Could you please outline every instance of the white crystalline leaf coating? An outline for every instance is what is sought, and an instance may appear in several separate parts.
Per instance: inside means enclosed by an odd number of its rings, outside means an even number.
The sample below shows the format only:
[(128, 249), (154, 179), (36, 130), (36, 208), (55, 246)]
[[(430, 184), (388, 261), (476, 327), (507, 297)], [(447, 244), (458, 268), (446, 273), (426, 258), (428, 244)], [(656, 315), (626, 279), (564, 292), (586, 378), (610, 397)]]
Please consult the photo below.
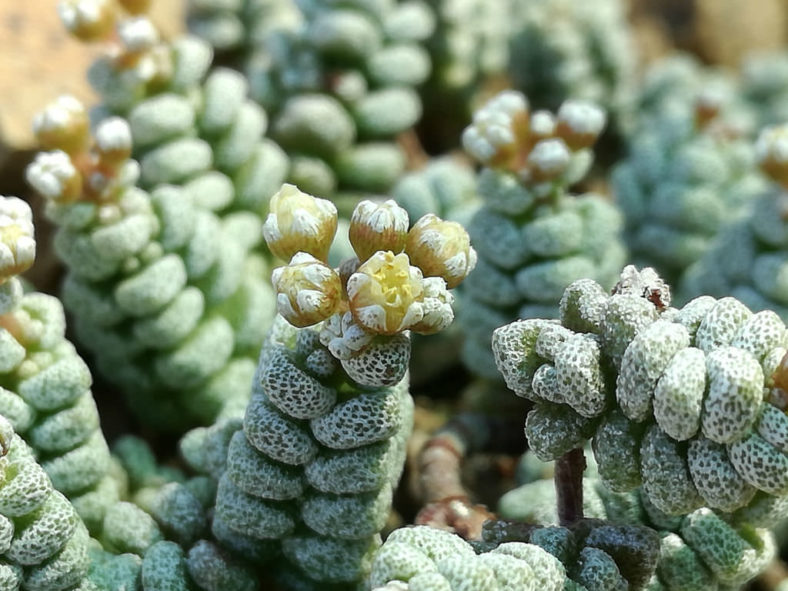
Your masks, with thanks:
[(64, 0), (59, 3), (57, 8), (59, 16), (66, 29), (70, 31), (74, 31), (86, 25), (97, 23), (101, 18), (102, 13), (110, 0)]
[(122, 21), (118, 24), (118, 34), (126, 48), (132, 52), (140, 52), (149, 49), (159, 41), (159, 34), (152, 22), (147, 17), (138, 17)]
[(319, 337), (322, 344), (327, 347), (332, 355), (340, 360), (347, 359), (364, 348), (374, 338), (373, 334), (367, 332), (355, 322), (350, 311), (342, 314), (335, 314), (323, 323)]
[(368, 200), (364, 200), (358, 203), (352, 214), (351, 223), (359, 223), (370, 227), (373, 231), (379, 233), (391, 229), (397, 232), (407, 232), (409, 224), (409, 218), (406, 210), (400, 207), (394, 200), (390, 199), (385, 201), (381, 204)]
[(737, 441), (747, 434), (757, 418), (761, 403), (764, 384), (764, 376), (759, 362), (748, 352), (732, 347), (724, 346), (711, 351), (706, 358), (708, 377), (708, 392), (704, 401), (702, 421), (703, 434), (709, 439), (718, 443), (728, 444)]
[(423, 316), (422, 320), (412, 326), (413, 331), (428, 334), (438, 332), (448, 327), (454, 319), (454, 313), (452, 307), (454, 297), (446, 287), (446, 283), (441, 277), (429, 277), (424, 279), (424, 300), (422, 304)]
[(42, 111), (36, 114), (33, 121), (33, 129), (36, 134), (66, 127), (75, 117), (80, 117), (87, 116), (84, 107), (80, 101), (71, 95), (62, 95), (49, 105)]
[(755, 150), (756, 162), (761, 163), (770, 160), (780, 163), (788, 162), (788, 125), (779, 125), (765, 128), (760, 134), (755, 144)]
[(595, 105), (589, 102), (577, 100), (567, 100), (560, 107), (558, 113), (558, 120), (567, 124), (572, 131), (579, 134), (598, 135), (602, 130), (606, 122), (606, 115), (604, 111)]
[(124, 119), (120, 117), (111, 117), (102, 121), (95, 130), (95, 137), (97, 146), (100, 150), (105, 152), (114, 151), (131, 151), (132, 147), (132, 134), (128, 122)]
[(658, 380), (654, 391), (653, 406), (655, 418), (662, 429), (671, 437), (679, 441), (693, 437), (699, 429), (704, 394), (706, 387), (706, 372), (705, 355), (702, 350), (692, 347), (687, 347), (677, 352), (672, 358)]
[(78, 172), (65, 152), (61, 151), (38, 153), (35, 159), (26, 170), (26, 179), (37, 191), (47, 198), (54, 199), (61, 197), (68, 181), (77, 176)]
[(528, 157), (528, 162), (537, 169), (543, 173), (549, 175), (556, 175), (561, 173), (569, 164), (571, 157), (570, 151), (562, 139), (547, 139), (539, 142), (535, 145)]

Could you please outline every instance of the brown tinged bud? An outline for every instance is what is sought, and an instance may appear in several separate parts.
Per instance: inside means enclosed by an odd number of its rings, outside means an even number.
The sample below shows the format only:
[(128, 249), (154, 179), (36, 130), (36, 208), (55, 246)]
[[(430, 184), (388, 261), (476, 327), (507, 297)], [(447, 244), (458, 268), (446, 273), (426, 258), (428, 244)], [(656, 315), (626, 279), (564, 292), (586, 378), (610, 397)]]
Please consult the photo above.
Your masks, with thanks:
[(93, 42), (107, 39), (113, 35), (118, 17), (117, 6), (114, 0), (62, 0), (58, 5), (58, 11), (61, 21), (70, 34), (85, 42)]
[(530, 123), (528, 102), (523, 94), (513, 91), (504, 91), (492, 98), (474, 114), (473, 121), (463, 132), (462, 141), (465, 150), (482, 164), (492, 167), (513, 167), (518, 164), (519, 154), (527, 143)]
[(263, 226), (263, 235), (272, 253), (281, 259), (290, 260), (297, 252), (306, 252), (325, 262), (337, 228), (337, 210), (331, 202), (317, 198), (301, 191), (295, 185), (285, 184), (271, 199), (269, 206), (269, 213)]
[(417, 221), (408, 234), (405, 250), (414, 265), (420, 268), (425, 277), (440, 277), (445, 281), (448, 288), (451, 289), (460, 284), (475, 266), (477, 258), (475, 251), (471, 246), (467, 231), (457, 222), (444, 221), (433, 214), (427, 214)]
[(779, 125), (765, 128), (760, 134), (755, 145), (756, 160), (763, 171), (775, 181), (788, 189), (788, 125)]
[(131, 157), (132, 147), (132, 137), (130, 128), (125, 119), (118, 117), (110, 117), (100, 123), (95, 132), (95, 142), (96, 151), (99, 157), (100, 164), (114, 169), (118, 167)]
[(277, 311), (292, 325), (300, 328), (316, 324), (332, 316), (339, 308), (342, 298), (342, 287), (339, 276), (334, 270), (308, 253), (300, 252), (294, 255), (287, 266), (276, 268), (272, 274), (272, 282), (277, 295)]
[(90, 141), (90, 125), (87, 113), (83, 105), (75, 97), (64, 94), (35, 116), (33, 123), (33, 130), (39, 145), (45, 150), (62, 150), (70, 155), (73, 155), (86, 150)]
[(560, 106), (557, 116), (557, 122), (556, 135), (563, 140), (572, 152), (592, 146), (604, 129), (606, 121), (606, 114), (602, 109), (590, 102), (575, 100), (567, 100)]
[(567, 169), (571, 160), (571, 154), (563, 139), (553, 138), (537, 142), (527, 159), (527, 175), (529, 181), (540, 182), (552, 181), (561, 176)]
[(349, 240), (360, 261), (365, 261), (377, 251), (391, 251), (399, 254), (404, 249), (409, 225), (408, 213), (393, 200), (387, 200), (381, 203), (368, 200), (363, 200), (355, 208), (351, 218), (349, 230)]

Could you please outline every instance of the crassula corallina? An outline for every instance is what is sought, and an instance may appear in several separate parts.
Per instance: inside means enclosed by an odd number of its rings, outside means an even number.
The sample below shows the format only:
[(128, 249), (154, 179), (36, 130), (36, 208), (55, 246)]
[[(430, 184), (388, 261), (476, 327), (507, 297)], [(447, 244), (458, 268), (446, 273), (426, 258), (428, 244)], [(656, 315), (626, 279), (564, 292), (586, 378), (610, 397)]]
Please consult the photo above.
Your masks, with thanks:
[(278, 146), (263, 136), (267, 123), (265, 111), (247, 97), (248, 83), (240, 73), (212, 66), (212, 48), (193, 36), (165, 42), (145, 15), (147, 3), (76, 0), (62, 3), (61, 16), (68, 30), (80, 40), (102, 42), (108, 49), (90, 68), (89, 79), (102, 100), (90, 113), (72, 97), (62, 97), (42, 112), (33, 124), (43, 150), (28, 169), (28, 180), (48, 200), (47, 213), (57, 226), (56, 251), (69, 269), (62, 296), (80, 342), (95, 355), (96, 369), (127, 392), (129, 403), (143, 419), (161, 429), (178, 430), (214, 420), (231, 395), (245, 405), (256, 355), (274, 312), (273, 294), (267, 281), (269, 256), (258, 231), (270, 197), (288, 173), (288, 158)]
[(558, 317), (557, 303), (564, 289), (574, 280), (589, 276), (611, 288), (624, 261), (625, 251), (620, 240), (621, 215), (606, 198), (594, 194), (572, 195), (569, 187), (584, 177), (593, 159), (591, 148), (604, 127), (606, 114), (592, 103), (566, 100), (555, 115), (546, 111), (531, 111), (527, 100), (521, 93), (506, 91), (496, 96), (475, 113), (473, 122), (463, 133), (465, 150), (484, 166), (477, 179), (477, 189), (484, 203), (469, 222), (469, 234), (479, 254), (479, 263), (463, 287), (464, 297), (458, 320), (467, 337), (461, 359), (477, 375), (491, 379), (499, 378), (489, 345), (493, 330), (518, 318)]
[(287, 184), (272, 200), (264, 231), (270, 250), (290, 264), (274, 270), (273, 279), (280, 315), (262, 351), (252, 398), (240, 429), (232, 436), (218, 491), (213, 531), (220, 540), (235, 546), (250, 559), (271, 559), (281, 550), (286, 560), (273, 566), (285, 588), (310, 584), (316, 588), (359, 584), (367, 574), (392, 502), (392, 493), (403, 467), (406, 441), (411, 429), (413, 404), (408, 391), (409, 331), (430, 334), (446, 328), (453, 320), (451, 289), (465, 278), (476, 259), (462, 226), (427, 214), (410, 228), (407, 213), (393, 202), (361, 201), (350, 219), (349, 238), (357, 256), (334, 269), (327, 265), (326, 257), (337, 226), (336, 210), (330, 202), (315, 198)]
[(591, 438), (602, 481), (614, 491), (627, 491), (642, 485), (645, 498), (665, 514), (685, 514), (705, 506), (727, 513), (745, 510), (765, 494), (775, 503), (788, 495), (788, 419), (781, 385), (788, 333), (782, 321), (772, 310), (754, 313), (735, 298), (698, 297), (680, 309), (671, 308), (668, 288), (651, 268), (640, 272), (628, 266), (611, 296), (592, 280), (579, 280), (568, 287), (561, 300), (561, 321), (522, 320), (497, 330), (492, 342), (499, 367), (511, 389), (536, 403), (525, 421), (530, 448), (543, 460), (555, 459)]

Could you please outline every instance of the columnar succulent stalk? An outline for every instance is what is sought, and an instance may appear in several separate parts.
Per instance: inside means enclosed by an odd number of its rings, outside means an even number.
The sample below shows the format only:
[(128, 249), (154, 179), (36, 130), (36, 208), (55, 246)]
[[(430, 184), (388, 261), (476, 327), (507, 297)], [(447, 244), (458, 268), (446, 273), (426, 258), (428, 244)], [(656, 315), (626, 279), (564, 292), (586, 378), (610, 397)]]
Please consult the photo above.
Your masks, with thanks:
[[(676, 53), (654, 62), (644, 73), (638, 85), (637, 94), (634, 99), (637, 110), (635, 123), (637, 129), (646, 129), (650, 126), (657, 125), (664, 118), (674, 118), (695, 119), (699, 98), (704, 98), (709, 107), (720, 107), (725, 124), (742, 135), (751, 133), (756, 124), (752, 107), (748, 104), (738, 80), (727, 71), (702, 64), (694, 55), (682, 53)], [(636, 138), (638, 133), (631, 133), (630, 138)]]
[(617, 128), (626, 127), (635, 83), (635, 50), (626, 21), (624, 3), (619, 0), (596, 0), (588, 2), (574, 2), (570, 0), (538, 0), (531, 2), (514, 2), (512, 6), (509, 69), (514, 87), (527, 94), (536, 108), (557, 109), (561, 103), (570, 98), (595, 102), (611, 113)]
[(557, 301), (568, 284), (582, 277), (592, 277), (611, 287), (624, 261), (625, 252), (619, 240), (621, 216), (607, 200), (595, 194), (576, 196), (569, 193), (568, 187), (584, 176), (592, 160), (590, 148), (604, 127), (605, 114), (593, 104), (579, 101), (565, 101), (556, 115), (543, 111), (530, 112), (527, 101), (521, 93), (508, 91), (498, 95), (477, 112), (462, 138), (466, 150), (486, 167), (478, 176), (478, 190), (485, 203), (470, 221), (469, 232), (479, 255), (479, 263), (465, 285), (460, 323), (467, 334), (462, 359), (475, 374), (492, 379), (499, 379), (490, 347), (491, 331), (515, 319), (558, 315)]
[(28, 181), (47, 198), (47, 213), (60, 227), (55, 241), (57, 252), (69, 269), (62, 296), (74, 318), (77, 335), (94, 356), (101, 373), (124, 388), (140, 418), (161, 428), (176, 429), (213, 419), (232, 395), (245, 400), (254, 368), (254, 357), (273, 306), (273, 296), (261, 276), (265, 269), (260, 258), (248, 254), (255, 241), (243, 235), (259, 231), (253, 214), (221, 218), (200, 202), (200, 194), (187, 186), (163, 184), (148, 192), (136, 186), (141, 167), (130, 156), (132, 145), (129, 124), (113, 116), (99, 123), (91, 142), (84, 111), (71, 100), (62, 100), (45, 113), (38, 134), (48, 147), (60, 149), (40, 154), (28, 169)]
[(10, 422), (0, 414), (0, 473), (2, 477), (0, 488), (0, 588), (12, 590), (65, 591), (88, 590), (86, 579), (89, 565), (88, 546), (90, 536), (74, 508), (65, 496), (53, 488), (52, 483), (44, 470), (34, 457), (33, 452), (15, 432)]
[(434, 18), (427, 6), (417, 0), (372, 2), (360, 1), (316, 0), (302, 3), (304, 24), (290, 35), (281, 35), (273, 50), (260, 54), (247, 71), (254, 95), (272, 115), (272, 135), (293, 158), (289, 180), (305, 190), (334, 199), (350, 196), (352, 203), (345, 213), (349, 213), (361, 193), (386, 193), (404, 170), (406, 157), (403, 149), (396, 141), (398, 134), (411, 129), (421, 116), (421, 103), (416, 87), (426, 79), (430, 70), (429, 55), (421, 44), (433, 32)]
[(442, 151), (455, 148), (460, 135), (476, 104), (484, 95), (486, 88), (504, 79), (509, 60), (509, 33), (512, 23), (512, 1), (487, 2), (480, 0), (427, 0), (436, 18), (435, 30), (426, 43), (432, 63), (432, 71), (422, 91), (425, 113), (420, 127), (422, 140), (430, 151)]
[(482, 205), (476, 190), (476, 177), (474, 169), (470, 164), (460, 158), (448, 155), (431, 159), (420, 169), (403, 175), (392, 188), (391, 195), (398, 204), (406, 210), (410, 218), (415, 220), (429, 213), (437, 215), (443, 219), (457, 222), (467, 227), (473, 215)]
[(337, 224), (336, 208), (328, 201), (317, 199), (287, 184), (272, 199), (264, 233), (271, 251), (291, 263), (274, 271), (272, 279), (278, 295), (279, 317), (263, 351), (242, 428), (232, 436), (218, 489), (213, 534), (251, 559), (273, 558), (278, 547), (287, 561), (277, 567), (286, 587), (309, 584), (314, 586), (359, 584), (365, 576), (391, 506), (392, 493), (403, 467), (406, 441), (411, 429), (413, 404), (408, 392), (407, 369), (410, 353), (408, 332), (433, 333), (446, 328), (453, 318), (450, 292), (468, 273), (476, 260), (466, 232), (458, 225), (427, 214), (410, 229), (407, 213), (393, 202), (360, 201), (352, 216), (348, 237), (358, 257), (333, 270), (325, 261)]
[[(182, 186), (194, 194), (199, 204), (223, 217), (236, 217), (251, 224), (241, 211), (264, 216), (268, 199), (278, 188), (287, 173), (288, 159), (277, 145), (263, 136), (267, 125), (267, 115), (248, 95), (248, 83), (241, 74), (221, 67), (212, 67), (213, 52), (206, 42), (188, 36), (167, 42), (161, 40), (158, 31), (145, 16), (147, 2), (134, 2), (130, 0), (62, 0), (60, 7), (61, 18), (69, 32), (82, 41), (102, 41), (106, 47), (105, 53), (94, 62), (88, 74), (89, 81), (101, 97), (101, 103), (92, 110), (92, 121), (96, 123), (115, 115), (127, 120), (131, 133), (133, 156), (140, 164), (139, 185), (147, 191), (166, 183)], [(36, 131), (44, 148), (72, 151), (57, 144), (58, 129), (64, 113), (49, 109), (35, 121)], [(82, 28), (85, 19), (106, 13), (111, 16), (96, 23), (101, 29), (87, 36)], [(263, 246), (255, 232), (245, 238), (254, 246)]]
[(685, 515), (705, 506), (725, 513), (746, 512), (759, 503), (784, 504), (788, 493), (788, 450), (785, 439), (788, 426), (782, 382), (788, 335), (785, 325), (773, 311), (754, 313), (738, 300), (728, 297), (717, 300), (709, 296), (698, 297), (681, 309), (670, 308), (669, 290), (651, 268), (640, 272), (629, 266), (611, 296), (592, 280), (581, 280), (570, 285), (561, 299), (561, 322), (534, 319), (519, 321), (497, 330), (492, 340), (496, 360), (511, 390), (535, 403), (525, 422), (529, 446), (541, 460), (555, 459), (591, 438), (601, 480), (613, 491), (628, 491), (640, 486), (649, 503), (667, 515)]
[[(625, 238), (636, 263), (653, 266), (672, 284), (677, 286), (683, 273), (709, 249), (717, 232), (744, 214), (765, 186), (755, 164), (755, 155), (746, 133), (747, 127), (735, 102), (736, 98), (719, 85), (712, 85), (700, 91), (692, 103), (680, 91), (677, 97), (668, 93), (661, 99), (656, 98), (660, 84), (654, 82), (655, 103), (644, 119), (642, 128), (630, 141), (628, 157), (618, 164), (612, 175), (614, 193), (625, 218)], [(661, 85), (673, 89), (672, 78), (666, 74), (667, 82)]]
[(636, 525), (614, 525), (603, 522), (587, 522), (582, 530), (571, 531), (566, 528), (529, 526), (527, 535), (514, 536), (516, 541), (509, 540), (507, 528), (491, 520), (487, 525), (490, 543), (473, 546), (454, 534), (423, 526), (401, 528), (392, 533), (378, 552), (372, 566), (370, 585), (373, 589), (399, 590), (436, 589), (455, 591), (466, 589), (493, 591), (515, 589), (526, 591), (558, 591), (565, 590), (610, 591), (642, 589), (653, 573), (659, 546), (657, 534), (644, 527)]
[(705, 256), (689, 269), (681, 286), (683, 295), (688, 298), (705, 294), (720, 297), (731, 294), (753, 310), (774, 310), (784, 320), (788, 320), (788, 286), (783, 278), (788, 267), (788, 240), (787, 223), (788, 199), (785, 149), (788, 145), (788, 126), (782, 125), (764, 129), (755, 145), (755, 157), (761, 169), (774, 183), (755, 200), (747, 215), (723, 230)]
[[(416, 220), (429, 213), (434, 214), (443, 219), (457, 222), (467, 228), (470, 220), (482, 204), (476, 190), (476, 174), (469, 162), (453, 156), (442, 156), (428, 161), (423, 168), (403, 175), (392, 189), (391, 196), (408, 213), (410, 220)], [(457, 322), (439, 334), (426, 337), (414, 335), (412, 339), (413, 352), (410, 369), (411, 383), (415, 385), (425, 383), (457, 363), (463, 338), (461, 326)], [(455, 294), (454, 311), (460, 316), (463, 297), (461, 289)]]
[(36, 246), (33, 236), (32, 214), (27, 203), (13, 197), (0, 197), (0, 381), (0, 412), (32, 449), (57, 490), (69, 497), (92, 534), (99, 532), (107, 508), (119, 499), (118, 487), (108, 471), (110, 460), (109, 449), (100, 428), (98, 412), (90, 389), (92, 378), (87, 366), (64, 335), (66, 326), (62, 305), (55, 297), (31, 291), (24, 293), (18, 275), (33, 264)]
[(741, 68), (741, 79), (742, 93), (757, 115), (757, 120), (760, 127), (779, 124), (788, 120), (788, 109), (785, 102), (788, 97), (788, 54), (784, 52), (758, 54), (752, 55), (745, 59)]
[(302, 15), (292, 0), (189, 0), (187, 23), (190, 31), (210, 43), (220, 55), (228, 54), (231, 61), (242, 65), (249, 55), (266, 49), (266, 42), (274, 31), (295, 29), (300, 23)]
[[(629, 587), (671, 591), (697, 591), (705, 589), (738, 588), (764, 570), (775, 555), (775, 541), (768, 529), (786, 510), (784, 502), (781, 511), (763, 513), (756, 518), (754, 511), (747, 514), (722, 515), (707, 508), (700, 508), (685, 516), (666, 516), (644, 498), (640, 489), (625, 493), (613, 493), (593, 476), (584, 481), (584, 499), (593, 521), (607, 524), (609, 534), (622, 525), (647, 527), (657, 531), (656, 545), (660, 552), (652, 554), (657, 569), (651, 579), (641, 576), (639, 586)], [(509, 493), (501, 502), (502, 517), (519, 521), (488, 522), (485, 527), (485, 540), (537, 539), (551, 542), (546, 548), (567, 564), (566, 559), (577, 554), (577, 543), (566, 543), (584, 534), (585, 525), (568, 529), (556, 527), (555, 515), (543, 510), (533, 511), (533, 499), (544, 509), (556, 503), (556, 495), (550, 479), (527, 484)], [(630, 559), (624, 568), (633, 566), (634, 561)], [(617, 586), (604, 587), (600, 589), (628, 588)], [(645, 541), (648, 535), (639, 530)], [(521, 518), (526, 518), (529, 525), (523, 523)]]
[(216, 489), (216, 481), (203, 475), (186, 479), (182, 474), (160, 467), (145, 443), (134, 438), (125, 437), (114, 448), (128, 476), (130, 500), (114, 504), (107, 513), (100, 538), (101, 546), (95, 545), (90, 552), (91, 566), (89, 578), (100, 590), (124, 588), (128, 591), (143, 591), (165, 589), (215, 591), (226, 589), (253, 591), (258, 588), (256, 576), (250, 569), (233, 558), (209, 537), (209, 513), (213, 508)]

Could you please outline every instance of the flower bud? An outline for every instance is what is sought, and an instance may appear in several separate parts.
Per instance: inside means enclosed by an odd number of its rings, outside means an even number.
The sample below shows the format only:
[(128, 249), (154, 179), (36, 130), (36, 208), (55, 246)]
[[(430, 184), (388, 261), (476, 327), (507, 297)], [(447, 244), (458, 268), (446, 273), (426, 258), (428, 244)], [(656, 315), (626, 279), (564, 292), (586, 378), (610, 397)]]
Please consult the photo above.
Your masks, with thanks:
[(571, 154), (567, 146), (563, 140), (558, 138), (544, 140), (537, 142), (527, 159), (529, 176), (532, 180), (540, 182), (547, 181), (555, 179), (565, 172), (570, 163), (571, 158)]
[(335, 206), (327, 200), (319, 199), (300, 191), (295, 185), (285, 184), (270, 200), (269, 213), (263, 226), (263, 235), (272, 254), (287, 261), (297, 252), (307, 252), (322, 261), (326, 260), (337, 226), (337, 212)]
[(760, 134), (755, 145), (755, 151), (756, 159), (762, 170), (774, 180), (784, 186), (788, 187), (788, 125), (779, 125), (765, 128)]
[(423, 298), (423, 319), (411, 327), (411, 331), (422, 334), (432, 334), (442, 331), (452, 323), (454, 316), (452, 305), (454, 298), (447, 288), (445, 281), (439, 277), (426, 277), (423, 282), (424, 287)]
[(89, 42), (107, 39), (114, 31), (117, 15), (116, 6), (114, 0), (62, 0), (58, 5), (58, 13), (63, 24), (68, 31), (80, 40)]
[(551, 112), (544, 110), (534, 111), (531, 117), (530, 124), (530, 129), (531, 133), (530, 138), (534, 144), (540, 140), (550, 138), (555, 136), (557, 124), (556, 117)]
[(0, 196), (0, 284), (8, 279), (23, 272), (32, 266), (35, 258), (36, 245), (32, 220), (32, 213), (27, 203), (15, 197), (6, 197)]
[(390, 251), (378, 251), (358, 268), (356, 272), (348, 279), (347, 288), (350, 309), (356, 322), (372, 333), (392, 335), (407, 329), (414, 324), (422, 320), (423, 312), (421, 303), (423, 288), (423, 277), (420, 269), (411, 265), (407, 254), (401, 253), (396, 255)]
[(78, 199), (82, 193), (82, 177), (73, 164), (68, 155), (64, 151), (40, 152), (26, 170), (26, 179), (38, 192), (46, 198), (59, 203), (67, 203)]
[(277, 307), (280, 314), (292, 325), (300, 328), (316, 324), (330, 317), (338, 310), (342, 297), (341, 283), (337, 273), (325, 264), (307, 253), (301, 252), (294, 255), (287, 266), (276, 268), (272, 274), (272, 282), (277, 295)]
[(405, 250), (413, 264), (419, 268), (425, 277), (442, 277), (450, 290), (460, 284), (475, 266), (477, 258), (475, 250), (471, 246), (467, 231), (457, 222), (444, 221), (433, 214), (427, 214), (418, 220), (408, 234)]
[(462, 136), (463, 145), (466, 151), (481, 163), (489, 166), (506, 165), (515, 157), (528, 134), (529, 124), (527, 99), (521, 93), (513, 91), (504, 91), (495, 96), (474, 114), (472, 124), (466, 128)]
[(95, 133), (96, 145), (96, 149), (100, 157), (101, 163), (109, 166), (115, 168), (130, 158), (132, 150), (132, 137), (130, 127), (126, 120), (120, 117), (111, 117), (101, 122), (98, 126)]
[(558, 116), (557, 134), (573, 152), (593, 145), (604, 128), (606, 121), (605, 111), (590, 102), (575, 100), (567, 100), (559, 107)]
[(360, 261), (365, 261), (377, 251), (391, 251), (398, 254), (404, 249), (409, 225), (408, 213), (393, 200), (389, 199), (382, 203), (378, 203), (367, 200), (361, 201), (354, 210), (351, 219), (349, 231), (349, 240)]
[(86, 149), (90, 139), (88, 115), (82, 103), (72, 96), (68, 95), (62, 95), (34, 117), (33, 129), (40, 146), (46, 150), (62, 150), (70, 154), (74, 154)]
[(153, 48), (159, 40), (159, 34), (156, 28), (148, 18), (144, 17), (138, 17), (121, 21), (118, 27), (118, 35), (126, 50), (131, 53), (140, 53)]

